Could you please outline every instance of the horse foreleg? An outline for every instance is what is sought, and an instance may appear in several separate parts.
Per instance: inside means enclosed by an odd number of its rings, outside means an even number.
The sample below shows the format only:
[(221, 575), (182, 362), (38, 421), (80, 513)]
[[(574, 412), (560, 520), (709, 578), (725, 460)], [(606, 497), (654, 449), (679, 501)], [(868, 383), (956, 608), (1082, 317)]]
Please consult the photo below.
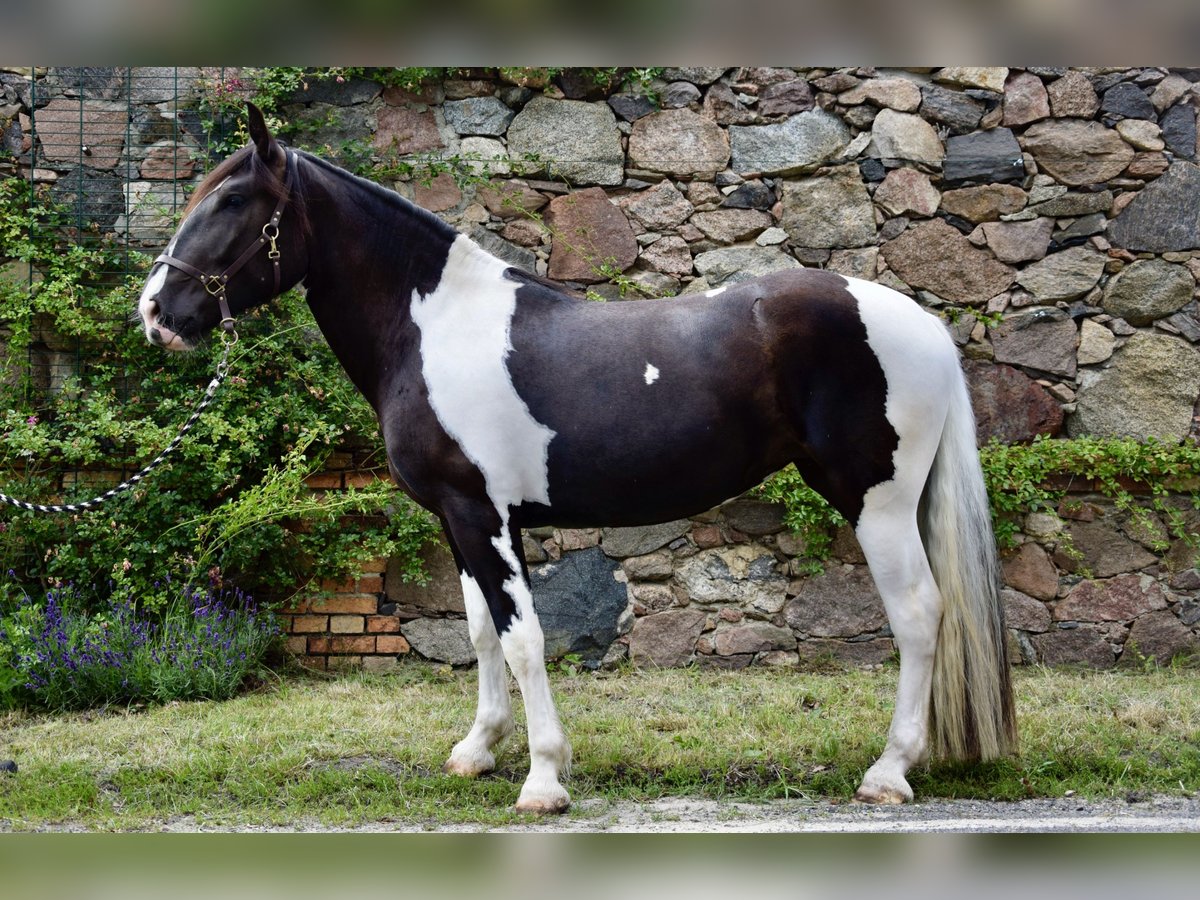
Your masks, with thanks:
[(505, 668), (503, 649), (485, 599), (479, 586), (460, 563), (460, 575), (471, 640), (477, 656), (478, 686), (478, 704), (475, 720), (467, 736), (454, 747), (442, 770), (450, 774), (473, 777), (492, 771), (496, 765), (492, 749), (511, 733), (514, 726)]
[[(452, 538), (458, 547), (479, 597), (485, 606), (500, 649), (519, 686), (525, 707), (530, 754), (530, 770), (515, 807), (520, 811), (546, 813), (564, 811), (570, 804), (569, 794), (558, 779), (569, 769), (571, 751), (561, 726), (551, 693), (544, 660), (544, 641), (523, 563), (518, 554), (519, 546), (510, 534), (506, 524), (499, 525), (496, 536), (487, 536), (486, 532), (451, 521)], [(480, 673), (481, 715), (486, 680), (492, 686), (503, 678), (500, 664), (495, 661), (495, 646), (485, 640), (485, 652), (491, 654), (489, 674), (485, 675), (482, 654)]]
[(914, 799), (905, 775), (911, 767), (924, 762), (928, 756), (928, 726), (934, 654), (940, 622), (942, 602), (921, 543), (915, 517), (915, 504), (907, 510), (904, 503), (882, 512), (865, 509), (856, 531), (882, 599), (900, 655), (900, 673), (894, 712), (884, 752), (866, 773), (854, 799), (875, 803), (904, 803)]

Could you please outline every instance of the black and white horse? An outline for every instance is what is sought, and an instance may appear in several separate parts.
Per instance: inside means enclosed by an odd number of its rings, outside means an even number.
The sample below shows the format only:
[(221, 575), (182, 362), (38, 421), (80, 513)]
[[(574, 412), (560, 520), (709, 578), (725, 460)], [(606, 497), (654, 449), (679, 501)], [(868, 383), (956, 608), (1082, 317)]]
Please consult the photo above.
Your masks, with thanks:
[(473, 777), (493, 769), (493, 748), (513, 729), (505, 661), (517, 680), (527, 713), (531, 768), (517, 804), (524, 811), (560, 811), (570, 802), (561, 781), (571, 754), (554, 706), (521, 546), (520, 528), (551, 524), (567, 527), (655, 523), (695, 514), (743, 492), (789, 462), (853, 524), (885, 605), (901, 660), (896, 706), (884, 752), (866, 773), (856, 797), (879, 803), (911, 800), (906, 772), (934, 751), (956, 758), (987, 759), (1014, 749), (1015, 729), (994, 545), (968, 396), (955, 347), (941, 322), (892, 289), (823, 271), (796, 270), (668, 300), (602, 303), (580, 300), (487, 254), (465, 236), (388, 190), (277, 142), (254, 107), (249, 108), (252, 143), (220, 164), (195, 192), (181, 225), (149, 276), (138, 306), (148, 340), (170, 349), (188, 349), (215, 326), (299, 283), (330, 347), (378, 415), (396, 484), (439, 517), (459, 569), (472, 642), (478, 655), (479, 701), (474, 726), (451, 752), (445, 771)]

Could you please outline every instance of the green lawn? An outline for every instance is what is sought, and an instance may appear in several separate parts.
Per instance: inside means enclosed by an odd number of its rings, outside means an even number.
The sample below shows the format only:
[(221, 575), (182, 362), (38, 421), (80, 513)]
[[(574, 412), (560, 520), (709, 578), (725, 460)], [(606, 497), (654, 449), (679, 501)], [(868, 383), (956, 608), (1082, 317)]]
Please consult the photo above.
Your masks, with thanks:
[[(474, 781), (441, 775), (441, 762), (472, 722), (475, 696), (475, 675), (410, 663), (390, 676), (287, 676), (261, 690), (226, 702), (177, 703), (161, 707), (64, 715), (0, 714), (0, 758), (16, 759), (20, 773), (0, 776), (0, 831), (66, 823), (99, 830), (148, 828), (184, 816), (197, 825), (284, 824), (306, 820), (341, 825), (378, 821), (498, 824), (523, 819), (512, 811), (528, 761), (522, 726), (503, 749), (496, 774)], [(579, 674), (556, 672), (551, 677), (576, 758), (568, 786), (575, 799), (635, 800), (669, 795), (750, 800), (800, 796), (823, 802), (848, 800), (864, 770), (883, 746), (897, 670), (882, 671), (819, 674), (758, 670), (730, 673), (685, 670)], [(1107, 672), (1017, 671), (1016, 684), (1022, 736), (1021, 757), (973, 768), (939, 764), (910, 776), (918, 798), (1015, 798), (1064, 795), (1186, 794), (1200, 789), (1200, 671)]]

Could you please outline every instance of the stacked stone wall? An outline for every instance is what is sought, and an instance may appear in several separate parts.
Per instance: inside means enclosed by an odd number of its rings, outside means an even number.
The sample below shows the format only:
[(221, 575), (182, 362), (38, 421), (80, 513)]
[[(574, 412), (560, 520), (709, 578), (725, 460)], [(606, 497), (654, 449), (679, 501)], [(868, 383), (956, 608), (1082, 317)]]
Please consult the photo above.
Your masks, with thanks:
[[(439, 215), (501, 258), (616, 303), (642, 292), (663, 297), (708, 289), (785, 268), (819, 267), (887, 284), (946, 317), (965, 358), (981, 440), (1027, 441), (1038, 435), (1194, 439), (1200, 382), (1200, 168), (1196, 163), (1200, 70), (1157, 68), (712, 68), (666, 69), (648, 84), (566, 70), (550, 79), (480, 68), (409, 91), (361, 78), (316, 80), (280, 105), (294, 144), (334, 155), (367, 151), (391, 163), (387, 185)], [(791, 665), (829, 657), (874, 665), (892, 655), (890, 636), (852, 535), (840, 534), (825, 574), (804, 576), (804, 547), (781, 527), (780, 510), (745, 499), (696, 518), (646, 529), (543, 531), (526, 536), (526, 551), (552, 652), (576, 654), (591, 663)], [(1134, 524), (1102, 498), (1085, 494), (1056, 514), (1030, 517), (1004, 565), (1014, 653), (1022, 661), (1103, 665), (1150, 656), (1162, 660), (1196, 648), (1199, 579), (1186, 541), (1160, 551), (1166, 531)], [(50, 181), (83, 159), (97, 189), (124, 201), (104, 227), (147, 245), (165, 238), (181, 193), (206, 166), (168, 166), (168, 160), (200, 158), (207, 135), (194, 104), (206, 79), (234, 83), (237, 73), (179, 69), (154, 90), (136, 78), (73, 78), (53, 69), (40, 74), (39, 109), (31, 109), (28, 73), (0, 73), (0, 119), (6, 148), (28, 163), (13, 173)], [(456, 663), (470, 660), (456, 578), (433, 553), (434, 585), (419, 591), (389, 577), (382, 561), (344, 592), (298, 601), (292, 643), (324, 665), (383, 664), (407, 652)], [(143, 85), (134, 105), (116, 109), (122, 83)], [(35, 136), (50, 148), (31, 161)]]

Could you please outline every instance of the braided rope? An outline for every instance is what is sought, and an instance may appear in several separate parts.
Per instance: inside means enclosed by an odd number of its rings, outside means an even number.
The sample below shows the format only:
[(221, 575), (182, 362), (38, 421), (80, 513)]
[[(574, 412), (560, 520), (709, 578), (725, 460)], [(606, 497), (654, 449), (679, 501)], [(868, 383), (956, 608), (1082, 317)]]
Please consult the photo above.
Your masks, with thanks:
[(224, 349), (215, 374), (198, 404), (175, 438), (148, 464), (127, 480), (103, 494), (77, 504), (45, 505), (31, 503), (0, 493), (0, 503), (25, 510), (43, 513), (76, 513), (92, 509), (135, 486), (167, 459), (180, 445), (185, 437), (212, 401), (228, 373), (228, 361), (231, 348), (237, 341), (236, 331), (223, 340)]

